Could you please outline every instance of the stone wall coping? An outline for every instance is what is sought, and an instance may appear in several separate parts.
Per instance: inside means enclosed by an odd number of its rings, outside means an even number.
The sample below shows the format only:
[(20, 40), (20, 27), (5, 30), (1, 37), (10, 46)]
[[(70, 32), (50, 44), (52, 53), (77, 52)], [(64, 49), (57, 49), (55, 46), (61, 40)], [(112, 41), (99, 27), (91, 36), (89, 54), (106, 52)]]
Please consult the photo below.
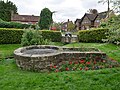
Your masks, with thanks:
[[(64, 49), (70, 49), (73, 47), (62, 47), (51, 45), (31, 45), (33, 46), (28, 46), (19, 48), (14, 51), (14, 54), (18, 56), (27, 57), (32, 57), (30, 58), (35, 57), (44, 57), (55, 56), (56, 55), (68, 53), (68, 54), (71, 53), (69, 54), (74, 53), (79, 53), (84, 54), (82, 53), (88, 54), (92, 54), (90, 53), (95, 54), (104, 54), (106, 53), (102, 52), (98, 49), (98, 51), (87, 51), (89, 52), (84, 51), (86, 52), (74, 51), (69, 52), (71, 51), (64, 51)], [(32, 48), (52, 48), (50, 49), (54, 48), (52, 49), (58, 49), (58, 52), (46, 54), (38, 54), (40, 55), (34, 54), (24, 54), (23, 52), (24, 50), (28, 50)], [(78, 49), (81, 47), (76, 47), (73, 49)], [(93, 47), (92, 47), (89, 49), (97, 49)]]

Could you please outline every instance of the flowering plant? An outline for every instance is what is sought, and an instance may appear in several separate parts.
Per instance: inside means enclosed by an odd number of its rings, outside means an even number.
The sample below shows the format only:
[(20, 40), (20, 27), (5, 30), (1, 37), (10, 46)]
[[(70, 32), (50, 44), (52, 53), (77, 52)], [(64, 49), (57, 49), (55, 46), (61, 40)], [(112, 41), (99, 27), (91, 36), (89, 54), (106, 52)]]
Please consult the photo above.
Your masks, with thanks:
[(109, 59), (106, 60), (106, 59), (99, 60), (99, 58), (95, 59), (92, 60), (90, 58), (89, 60), (87, 59), (88, 60), (84, 59), (76, 60), (64, 61), (60, 63), (57, 65), (50, 65), (50, 70), (56, 72), (68, 71), (83, 70), (87, 71), (88, 70), (96, 70), (104, 68), (109, 68), (116, 67), (120, 66), (118, 62), (111, 59), (107, 60)]

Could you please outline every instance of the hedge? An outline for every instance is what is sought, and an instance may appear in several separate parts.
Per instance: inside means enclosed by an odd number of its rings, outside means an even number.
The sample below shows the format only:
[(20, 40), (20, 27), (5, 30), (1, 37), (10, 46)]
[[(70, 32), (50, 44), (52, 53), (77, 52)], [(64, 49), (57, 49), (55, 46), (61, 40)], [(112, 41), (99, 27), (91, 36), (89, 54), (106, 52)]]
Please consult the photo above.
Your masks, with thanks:
[(102, 39), (106, 39), (106, 33), (110, 30), (108, 29), (98, 28), (96, 29), (86, 30), (82, 30), (78, 32), (78, 37), (80, 42), (93, 42), (91, 43), (96, 42), (102, 42)]
[(4, 28), (0, 28), (0, 44), (17, 44), (21, 43), (21, 39), (23, 34), (23, 30), (21, 29), (12, 29)]
[[(8, 28), (0, 28), (0, 44), (20, 44), (21, 43), (21, 39), (24, 32), (24, 29), (18, 29), (10, 28), (12, 29)], [(62, 38), (61, 32), (56, 31), (44, 30), (40, 30), (41, 33), (42, 31), (42, 35), (44, 39), (49, 39), (54, 42), (60, 42), (61, 40), (61, 36)]]
[(60, 42), (62, 37), (61, 32), (57, 31), (45, 30), (41, 30), (43, 38), (45, 39), (49, 39), (54, 42)]
[(0, 28), (13, 28), (22, 29), (32, 27), (30, 28), (35, 28), (35, 25), (25, 24), (14, 22), (8, 22), (0, 20)]

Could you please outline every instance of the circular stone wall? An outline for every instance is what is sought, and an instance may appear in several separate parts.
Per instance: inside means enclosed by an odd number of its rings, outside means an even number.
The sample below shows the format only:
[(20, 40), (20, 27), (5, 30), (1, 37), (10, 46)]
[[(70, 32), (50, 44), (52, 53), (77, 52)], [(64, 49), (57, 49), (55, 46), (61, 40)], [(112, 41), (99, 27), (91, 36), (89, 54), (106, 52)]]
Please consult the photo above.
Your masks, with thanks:
[(97, 50), (94, 48), (89, 48), (89, 50), (85, 49), (85, 53), (83, 50), (83, 48), (71, 48), (61, 47), (46, 45), (32, 45), (34, 46), (29, 46), (16, 49), (14, 52), (14, 57), (16, 61), (18, 67), (19, 67), (24, 70), (36, 71), (40, 72), (38, 71), (49, 71), (50, 69), (50, 65), (53, 65), (60, 66), (63, 62), (68, 61), (78, 61), (82, 59), (87, 57), (88, 58), (93, 59), (91, 58), (95, 58), (95, 56), (96, 56), (98, 60), (102, 60), (104, 57), (104, 59), (107, 58), (106, 54)]
[(60, 53), (60, 51), (59, 47), (54, 46), (40, 45), (33, 45), (35, 46), (30, 46), (19, 48), (18, 49), (14, 51), (14, 57), (16, 61), (17, 65), (17, 66), (25, 70), (41, 71), (48, 71), (49, 65), (52, 63), (57, 63), (56, 57), (59, 57)]

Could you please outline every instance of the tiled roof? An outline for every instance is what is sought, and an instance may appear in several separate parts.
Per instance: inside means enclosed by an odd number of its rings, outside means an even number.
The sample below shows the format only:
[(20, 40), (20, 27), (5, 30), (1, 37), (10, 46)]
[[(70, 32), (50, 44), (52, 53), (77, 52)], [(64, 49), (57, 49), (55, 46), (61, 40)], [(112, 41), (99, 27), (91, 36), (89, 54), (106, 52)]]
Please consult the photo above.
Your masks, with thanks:
[(90, 14), (86, 13), (86, 16), (90, 19), (88, 20), (94, 21), (97, 15), (98, 14)]
[(11, 19), (11, 21), (15, 21), (28, 22), (38, 22), (39, 18), (39, 16), (29, 15), (24, 15), (14, 14)]
[(99, 13), (98, 12), (98, 16), (102, 19), (106, 18), (107, 14), (107, 11)]
[(80, 24), (86, 15), (90, 21), (94, 21), (98, 15), (100, 18), (101, 19), (105, 19), (107, 16), (107, 11), (99, 13), (96, 14), (92, 14), (86, 13), (85, 14), (81, 19), (82, 20), (79, 20), (80, 22)]
[(81, 21), (81, 19), (76, 19), (75, 24), (76, 22), (80, 23)]

